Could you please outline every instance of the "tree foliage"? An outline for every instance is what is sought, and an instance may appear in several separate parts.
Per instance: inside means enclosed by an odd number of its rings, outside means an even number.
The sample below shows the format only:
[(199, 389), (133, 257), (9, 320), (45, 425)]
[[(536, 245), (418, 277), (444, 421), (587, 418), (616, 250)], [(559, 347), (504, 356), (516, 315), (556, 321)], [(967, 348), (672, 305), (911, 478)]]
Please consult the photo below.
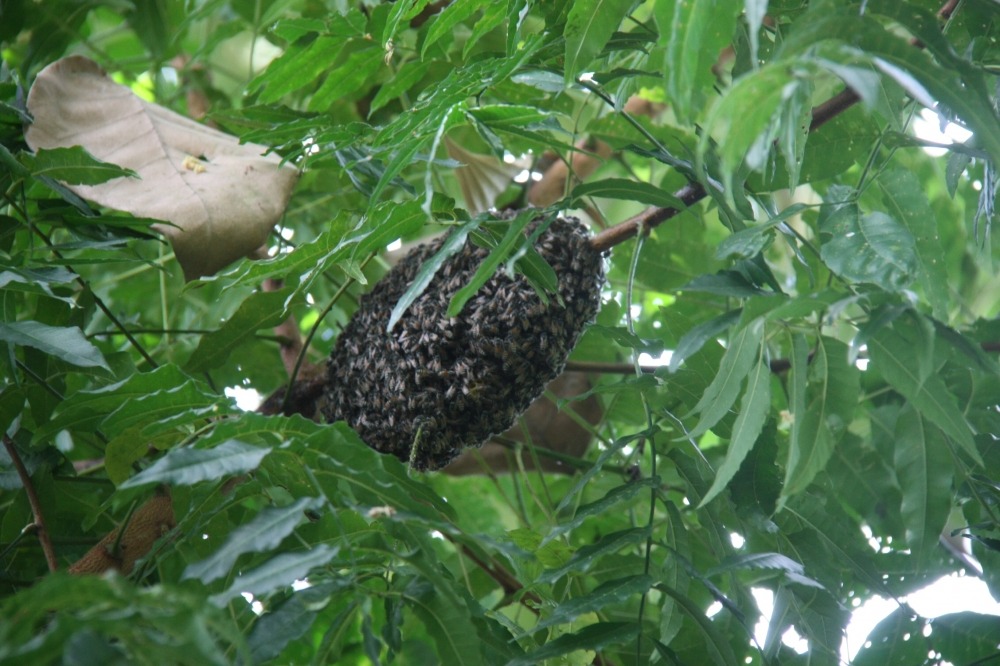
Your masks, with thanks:
[[(850, 610), (873, 596), (898, 599), (949, 572), (978, 573), (1000, 599), (1000, 371), (995, 223), (1000, 159), (1000, 10), (995, 0), (790, 0), (320, 1), (183, 3), (13, 0), (0, 6), (0, 367), (0, 425), (6, 432), (0, 460), (0, 661), (6, 663), (839, 664)], [(511, 445), (509, 473), (421, 474), (367, 447), (347, 425), (237, 409), (225, 387), (274, 393), (319, 367), (365, 291), (387, 270), (385, 246), (454, 230), (494, 247), (490, 268), (525, 273), (545, 296), (545, 265), (518, 259), (473, 189), (502, 209), (537, 204), (541, 218), (577, 210), (610, 253), (603, 307), (570, 359), (592, 373), (589, 393), (555, 398), (565, 413), (596, 395), (602, 419), (571, 418), (594, 437), (587, 453), (562, 456), (574, 475), (531, 472), (548, 453), (530, 442)], [(33, 151), (25, 141), (28, 92), (42, 68), (71, 54), (87, 56), (141, 98), (267, 147), (302, 175), (262, 258), (245, 258), (191, 282), (149, 220), (87, 201), (68, 187), (130, 176), (78, 147)], [(969, 611), (927, 620), (901, 602), (858, 653), (856, 663), (977, 663), (997, 656), (1000, 620)], [(939, 123), (965, 128), (969, 138), (939, 147), (913, 129)], [(753, 637), (761, 615), (754, 590), (769, 590), (775, 601), (762, 642)], [(119, 571), (80, 576), (95, 559), (109, 560)], [(805, 639), (804, 653), (781, 640), (790, 628)], [(238, 225), (216, 242), (242, 247)], [(213, 157), (193, 153), (192, 171)], [(148, 185), (168, 200), (177, 190)]]

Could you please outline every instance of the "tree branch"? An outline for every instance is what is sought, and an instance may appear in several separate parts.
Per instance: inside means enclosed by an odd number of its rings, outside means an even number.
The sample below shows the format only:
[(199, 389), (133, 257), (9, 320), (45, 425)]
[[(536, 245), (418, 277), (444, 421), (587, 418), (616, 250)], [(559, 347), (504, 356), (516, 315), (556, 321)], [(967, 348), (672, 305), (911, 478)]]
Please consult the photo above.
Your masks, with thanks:
[[(581, 361), (568, 361), (565, 365), (565, 370), (588, 373), (613, 374), (631, 375), (635, 372), (635, 366), (630, 363)], [(769, 368), (772, 373), (779, 374), (786, 372), (791, 368), (791, 360), (782, 358), (778, 358), (769, 360)], [(980, 343), (981, 349), (986, 352), (1000, 353), (1000, 341), (988, 341)], [(653, 373), (662, 366), (654, 365), (640, 365), (639, 369), (644, 373)], [(868, 358), (862, 354), (860, 358)]]
[[(454, 544), (459, 546), (462, 553), (470, 559), (501, 586), (506, 596), (514, 597), (525, 588), (510, 572), (498, 564), (492, 564), (485, 562), (466, 545), (458, 543), (451, 537), (446, 534), (446, 538)], [(534, 592), (526, 591), (521, 595), (520, 602), (524, 607), (537, 616), (539, 612), (538, 608), (543, 604), (541, 600)], [(530, 601), (533, 605), (525, 603)]]
[(10, 457), (25, 490), (33, 514), (34, 526), (50, 572), (55, 572), (58, 568), (55, 552), (50, 536), (47, 531), (40, 502), (28, 472), (12, 440), (4, 433), (3, 443)]

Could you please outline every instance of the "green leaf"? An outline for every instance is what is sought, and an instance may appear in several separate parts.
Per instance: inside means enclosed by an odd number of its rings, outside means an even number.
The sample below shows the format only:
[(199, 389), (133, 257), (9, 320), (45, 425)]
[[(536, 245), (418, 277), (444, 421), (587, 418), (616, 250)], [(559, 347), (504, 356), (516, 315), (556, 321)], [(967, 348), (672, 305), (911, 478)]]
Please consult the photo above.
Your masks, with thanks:
[(34, 441), (42, 441), (53, 436), (61, 430), (81, 431), (96, 430), (107, 416), (128, 403), (160, 390), (167, 391), (182, 386), (192, 380), (174, 365), (166, 365), (146, 373), (137, 373), (117, 383), (97, 389), (79, 391), (60, 403), (51, 419), (36, 431)]
[(689, 292), (704, 292), (734, 298), (745, 298), (760, 295), (767, 295), (771, 293), (760, 288), (754, 284), (744, 275), (736, 271), (729, 270), (711, 274), (703, 274), (694, 278), (680, 288), (681, 291)]
[(255, 336), (258, 329), (275, 327), (288, 317), (287, 304), (292, 288), (285, 288), (277, 291), (260, 291), (253, 293), (244, 300), (233, 314), (224, 322), (220, 328), (202, 337), (198, 345), (185, 365), (185, 370), (192, 373), (204, 372), (220, 366), (227, 360), (231, 352)]
[(227, 284), (242, 285), (257, 288), (264, 279), (279, 276), (283, 278), (305, 276), (298, 282), (309, 286), (317, 275), (331, 268), (348, 256), (353, 244), (359, 242), (358, 233), (351, 234), (352, 228), (357, 222), (351, 219), (345, 212), (341, 212), (327, 224), (327, 228), (311, 240), (301, 243), (293, 250), (268, 259), (242, 262), (232, 269), (217, 276), (207, 277), (193, 283), (195, 285), (225, 280)]
[(588, 626), (577, 632), (560, 636), (526, 655), (508, 662), (506, 666), (534, 666), (543, 660), (568, 655), (581, 650), (599, 650), (607, 646), (635, 640), (639, 628), (636, 624), (629, 622), (599, 622)]
[(1000, 634), (1000, 616), (967, 611), (942, 615), (931, 620), (931, 643), (934, 650), (941, 653), (942, 659), (957, 664), (984, 664), (997, 658), (998, 650), (996, 637)]
[(59, 327), (51, 326), (35, 321), (13, 321), (9, 322), (0, 322), (0, 340), (19, 346), (32, 347), (72, 365), (83, 367), (98, 367), (106, 370), (110, 368), (100, 351), (86, 339), (79, 327)]
[(748, 375), (755, 359), (759, 357), (764, 327), (762, 319), (756, 319), (734, 333), (720, 363), (719, 371), (704, 393), (692, 412), (701, 414), (699, 421), (690, 434), (691, 437), (698, 437), (708, 431), (726, 415), (738, 396), (744, 379)]
[(574, 204), (585, 197), (605, 198), (632, 201), (658, 207), (667, 207), (682, 211), (686, 209), (686, 205), (678, 198), (672, 194), (647, 182), (618, 178), (610, 178), (582, 184), (574, 188), (569, 198), (570, 204)]
[(720, 243), (716, 249), (715, 255), (718, 260), (725, 260), (733, 256), (739, 259), (750, 259), (769, 247), (775, 237), (770, 225), (760, 225), (741, 230), (729, 236)]
[(920, 368), (928, 365), (926, 346), (916, 343), (912, 329), (896, 319), (891, 326), (882, 327), (868, 342), (871, 366), (877, 370), (893, 388), (906, 398), (921, 414), (937, 426), (974, 461), (982, 465), (982, 458), (975, 445), (973, 429), (957, 406), (955, 396), (951, 394), (939, 375), (934, 373), (921, 373)]
[(469, 233), (480, 225), (481, 221), (477, 218), (464, 223), (450, 232), (447, 238), (438, 250), (421, 265), (413, 280), (391, 310), (386, 332), (391, 332), (410, 306), (415, 301), (422, 295), (441, 267), (454, 255), (464, 247)]
[(480, 264), (467, 284), (457, 291), (450, 301), (446, 313), (447, 317), (456, 317), (460, 313), (464, 306), (497, 271), (501, 263), (508, 260), (518, 245), (526, 245), (524, 230), (536, 217), (536, 212), (532, 210), (522, 212), (508, 224), (503, 237), (497, 245), (491, 249), (490, 253)]
[[(888, 215), (877, 211), (861, 216), (855, 204), (838, 202), (822, 206), (819, 223), (823, 242), (820, 249), (821, 258), (833, 272), (848, 280), (863, 282), (894, 289), (903, 289), (917, 276), (919, 262), (913, 237), (906, 228)], [(827, 199), (845, 194), (844, 188), (831, 188)]]
[(545, 132), (563, 132), (562, 127), (552, 113), (540, 110), (534, 106), (511, 105), (485, 105), (470, 109), (466, 113), (473, 121), (476, 128), (487, 142), (491, 144), (495, 152), (499, 153), (502, 148), (495, 133), (504, 133), (511, 134), (558, 149), (571, 150), (571, 146), (551, 139)]
[(924, 663), (928, 652), (928, 646), (922, 638), (926, 619), (915, 615), (907, 606), (901, 606), (884, 619), (873, 629), (864, 642), (863, 646), (852, 663), (856, 666), (882, 666), (893, 663), (900, 664), (908, 663), (917, 664)]
[(35, 154), (23, 153), (19, 155), (20, 162), (30, 170), (34, 177), (48, 177), (72, 185), (95, 185), (123, 177), (138, 177), (135, 172), (117, 165), (99, 160), (79, 145), (65, 148), (39, 149)]
[[(203, 424), (211, 418), (221, 416), (228, 411), (228, 400), (203, 390), (193, 379), (169, 389), (151, 391), (141, 396), (123, 403), (99, 423), (103, 433), (112, 438), (108, 443), (105, 452), (105, 462), (109, 477), (113, 482), (118, 483), (128, 478), (132, 464), (146, 455), (150, 446), (166, 449), (188, 433), (181, 431), (183, 426), (194, 423)], [(159, 436), (162, 441), (151, 441)]]
[(380, 42), (383, 47), (387, 46), (389, 42), (395, 38), (400, 28), (401, 23), (404, 27), (408, 21), (415, 16), (428, 4), (429, 0), (402, 0), (399, 2), (393, 3), (385, 23)]
[(564, 78), (567, 83), (574, 81), (601, 51), (632, 7), (634, 0), (577, 0), (571, 4), (563, 33), (565, 44)]
[(407, 467), (393, 456), (381, 454), (365, 444), (355, 432), (342, 422), (322, 426), (313, 435), (292, 443), (301, 449), (316, 473), (317, 478), (329, 498), (339, 498), (353, 506), (387, 506), (406, 511), (435, 523), (435, 529), (448, 529), (438, 523), (455, 520), (455, 510), (434, 491), (418, 478), (412, 478)]
[[(276, 607), (272, 606), (253, 625), (248, 636), (248, 646), (255, 663), (263, 663), (278, 657), (287, 645), (305, 634), (331, 597), (342, 589), (356, 583), (352, 577), (345, 576), (334, 582), (321, 584), (298, 591), (285, 601)], [(335, 622), (331, 626), (342, 626)], [(348, 606), (348, 613), (354, 606)]]
[(793, 412), (793, 423), (782, 501), (789, 496), (802, 492), (825, 467), (835, 447), (852, 420), (860, 391), (859, 371), (849, 363), (846, 345), (834, 339), (822, 337), (817, 342), (808, 370), (808, 382), (805, 388), (805, 404), (801, 411)]
[[(817, 16), (781, 44), (781, 55), (788, 56), (797, 51), (808, 49), (821, 40), (841, 40), (864, 51), (882, 72), (901, 86), (918, 101), (933, 108), (935, 101), (939, 101), (965, 121), (995, 162), (1000, 162), (1000, 122), (990, 100), (981, 72), (967, 63), (961, 65), (949, 47), (937, 48), (942, 42), (937, 27), (920, 28), (917, 32), (929, 36), (937, 32), (929, 41), (939, 52), (935, 56), (948, 55), (944, 58), (949, 67), (939, 65), (927, 52), (914, 48), (898, 31), (890, 31), (872, 18), (842, 11), (828, 11), (821, 17)], [(880, 2), (881, 10), (914, 26), (912, 5), (892, 9), (894, 2)]]
[(479, 106), (469, 109), (467, 113), (481, 123), (495, 130), (517, 131), (526, 128), (542, 126), (548, 126), (559, 129), (558, 123), (554, 123), (554, 118), (552, 114), (534, 106), (499, 104), (492, 104)]
[[(785, 163), (789, 189), (793, 190), (799, 185), (812, 116), (812, 86), (807, 82), (802, 82), (787, 91), (778, 121), (777, 134), (777, 144)], [(771, 148), (756, 144), (755, 149), (765, 159)], [(757, 154), (748, 155), (748, 163), (756, 169)]]
[(608, 606), (623, 603), (633, 597), (645, 594), (655, 583), (652, 577), (643, 574), (608, 581), (603, 583), (589, 593), (569, 599), (555, 607), (550, 615), (530, 629), (530, 633), (555, 625), (568, 623), (583, 615), (600, 611)]
[(180, 448), (169, 451), (152, 465), (120, 485), (120, 490), (155, 483), (165, 483), (173, 485), (193, 485), (202, 481), (223, 479), (228, 476), (245, 473), (257, 468), (261, 461), (272, 450), (269, 448), (252, 446), (236, 440), (229, 440), (211, 449), (202, 449)]
[(254, 569), (236, 576), (231, 586), (225, 591), (210, 597), (212, 603), (221, 606), (244, 593), (250, 593), (256, 596), (265, 594), (279, 588), (291, 585), (294, 581), (305, 578), (312, 569), (325, 565), (333, 559), (339, 551), (337, 547), (321, 544), (307, 551), (281, 554)]
[(180, 579), (197, 578), (206, 584), (227, 574), (235, 564), (238, 557), (245, 553), (264, 552), (277, 548), (286, 536), (292, 533), (302, 518), (305, 511), (322, 507), (325, 502), (319, 498), (301, 498), (292, 504), (284, 507), (272, 507), (263, 509), (252, 521), (243, 524), (231, 531), (223, 544), (206, 559), (187, 565)]
[(364, 218), (360, 226), (362, 230), (350, 237), (347, 242), (356, 244), (351, 254), (352, 259), (366, 256), (370, 253), (383, 250), (388, 244), (398, 239), (412, 234), (419, 230), (428, 219), (419, 202), (413, 201), (400, 202), (384, 202), (374, 207)]
[(676, 115), (682, 122), (689, 123), (699, 115), (699, 110), (705, 107), (716, 81), (711, 69), (721, 50), (731, 43), (736, 26), (736, 18), (743, 8), (741, 3), (730, 0), (704, 0), (697, 2), (686, 2), (682, 0), (655, 0), (653, 13), (659, 33), (661, 45), (665, 45), (663, 67), (667, 96)]
[(654, 477), (617, 486), (610, 490), (600, 499), (580, 506), (576, 511), (573, 518), (552, 528), (549, 533), (542, 541), (543, 545), (573, 530), (590, 517), (605, 515), (613, 507), (623, 502), (627, 502), (634, 498), (638, 493), (645, 489), (658, 486), (660, 481)]
[(451, 35), (454, 28), (458, 23), (464, 21), (481, 8), (482, 3), (478, 0), (456, 0), (438, 14), (428, 30), (421, 49), (421, 58), (424, 58), (429, 47), (433, 45), (443, 37), (447, 35)]
[[(806, 588), (783, 585), (779, 588), (775, 597), (774, 615), (781, 617), (787, 617), (789, 624), (799, 628), (810, 643), (811, 653), (826, 663), (837, 663), (844, 634), (843, 628), (846, 624), (849, 616), (847, 609), (827, 592), (812, 586)], [(769, 631), (767, 643), (774, 646), (780, 645), (782, 632), (772, 634), (771, 630), (774, 626), (773, 621)]]
[(937, 319), (947, 320), (950, 304), (946, 258), (942, 253), (942, 244), (937, 217), (919, 180), (912, 171), (901, 169), (894, 169), (882, 174), (878, 180), (886, 210), (907, 228), (914, 240), (917, 257), (916, 261), (919, 283)]
[(693, 327), (686, 332), (678, 342), (676, 348), (671, 356), (668, 368), (671, 373), (677, 372), (683, 361), (699, 351), (706, 342), (714, 338), (739, 320), (742, 310), (737, 309), (729, 311)]
[(506, 54), (509, 56), (514, 54), (520, 39), (520, 33), (519, 29), (524, 16), (518, 14), (524, 9), (523, 0), (517, 0), (512, 3), (486, 3), (483, 9), (483, 15), (476, 23), (462, 50), (462, 57), (467, 60), (469, 55), (481, 39), (503, 23), (505, 18), (509, 19)]
[(538, 581), (544, 583), (554, 582), (569, 572), (584, 573), (598, 560), (606, 555), (617, 552), (626, 547), (636, 545), (645, 541), (649, 533), (649, 528), (632, 528), (614, 532), (604, 536), (595, 543), (578, 549), (566, 564), (558, 568), (548, 570), (538, 577)]
[(378, 91), (372, 101), (370, 109), (372, 113), (382, 108), (394, 100), (398, 99), (420, 81), (427, 73), (432, 63), (428, 61), (411, 61), (404, 64), (389, 81), (378, 87)]
[(251, 412), (241, 412), (226, 418), (220, 419), (211, 432), (199, 439), (199, 443), (204, 449), (230, 439), (276, 445), (288, 440), (297, 440), (328, 431), (326, 424), (318, 423), (296, 414), (291, 416), (277, 415), (267, 415)]
[(341, 98), (350, 96), (357, 93), (370, 84), (369, 80), (379, 68), (385, 66), (383, 61), (384, 53), (381, 49), (373, 48), (367, 48), (350, 53), (346, 60), (327, 74), (323, 83), (309, 101), (308, 107), (310, 111), (323, 112), (328, 110), (332, 104)]
[(771, 553), (754, 553), (728, 558), (721, 564), (708, 570), (704, 575), (711, 577), (730, 571), (762, 569), (781, 571), (785, 573), (801, 575), (806, 571), (801, 563), (797, 562), (782, 554), (770, 552)]
[(0, 271), (0, 289), (14, 289), (27, 292), (44, 294), (51, 298), (61, 300), (69, 304), (74, 304), (74, 300), (70, 297), (57, 295), (51, 287), (55, 285), (67, 284), (75, 280), (75, 275), (65, 268), (40, 268), (36, 269), (12, 267), (8, 269)]
[(948, 518), (953, 500), (952, 485), (954, 474), (954, 462), (944, 437), (938, 428), (924, 420), (911, 404), (901, 411), (896, 424), (896, 433), (894, 455), (894, 467), (902, 495), (900, 511), (905, 530), (906, 542), (921, 566), (927, 566)]
[(450, 595), (443, 594), (443, 586), (448, 584), (449, 580), (438, 577), (434, 581), (434, 585), (425, 583), (409, 586), (406, 591), (408, 599), (414, 602), (411, 607), (421, 621), (433, 640), (442, 664), (482, 664), (482, 645), (470, 617), (470, 608), (466, 607)]
[(770, 412), (770, 368), (764, 356), (764, 349), (761, 345), (759, 361), (749, 375), (740, 408), (740, 412), (733, 426), (733, 435), (722, 464), (719, 468), (713, 483), (700, 502), (699, 508), (703, 507), (724, 489), (736, 474), (744, 460), (752, 449)]
[(713, 105), (706, 121), (707, 131), (703, 133), (699, 142), (698, 153), (701, 160), (708, 159), (713, 137), (717, 140), (723, 178), (726, 184), (732, 183), (737, 169), (744, 165), (753, 170), (761, 170), (766, 164), (776, 133), (776, 126), (784, 104), (795, 94), (797, 87), (804, 84), (797, 80), (788, 68), (776, 65), (763, 68), (742, 77)]
[[(108, 436), (114, 436), (132, 429), (141, 427), (146, 436), (152, 436), (158, 428), (156, 424), (163, 420), (172, 423), (187, 423), (224, 414), (229, 401), (215, 393), (207, 392), (202, 385), (194, 380), (189, 380), (179, 385), (168, 389), (150, 391), (129, 401), (123, 403), (102, 420), (101, 428)], [(200, 410), (193, 420), (188, 421), (184, 413), (190, 410)]]
[(543, 566), (549, 568), (556, 568), (565, 564), (572, 555), (572, 550), (562, 541), (556, 541), (547, 538), (543, 540), (541, 536), (532, 530), (524, 528), (518, 528), (507, 532), (507, 536), (515, 545), (529, 553)]
[(720, 633), (713, 623), (706, 616), (703, 610), (688, 597), (672, 587), (663, 584), (659, 584), (654, 587), (672, 598), (677, 604), (693, 622), (709, 656), (714, 664), (718, 666), (736, 666), (740, 663), (733, 652), (729, 643)]
[(253, 92), (263, 89), (259, 96), (258, 101), (265, 104), (275, 102), (287, 94), (313, 83), (327, 71), (345, 46), (344, 38), (323, 35), (317, 37), (311, 42), (304, 45), (296, 45), (289, 48), (263, 72), (251, 81), (247, 87), (248, 91)]

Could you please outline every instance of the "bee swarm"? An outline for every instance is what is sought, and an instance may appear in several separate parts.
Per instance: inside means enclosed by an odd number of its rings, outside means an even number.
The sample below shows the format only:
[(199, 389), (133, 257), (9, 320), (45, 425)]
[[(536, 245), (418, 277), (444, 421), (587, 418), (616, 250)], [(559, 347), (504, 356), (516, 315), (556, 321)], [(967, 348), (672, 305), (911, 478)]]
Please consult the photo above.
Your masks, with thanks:
[(558, 298), (552, 295), (546, 305), (525, 278), (497, 273), (469, 300), (457, 318), (445, 316), (451, 297), (468, 282), (489, 251), (470, 242), (443, 264), (422, 295), (410, 307), (389, 334), (386, 329), (391, 310), (413, 280), (421, 265), (440, 248), (442, 240), (419, 247), (404, 258), (362, 299), (358, 310), (337, 340), (328, 365), (327, 389), (322, 401), (322, 411), (327, 421), (346, 420), (369, 446), (407, 461), (420, 470), (439, 469), (469, 446), (478, 446), (493, 435), (505, 431), (562, 369), (583, 328), (597, 315), (603, 278), (602, 255), (591, 247), (586, 229), (576, 220), (559, 218), (537, 239), (536, 248), (558, 275)]

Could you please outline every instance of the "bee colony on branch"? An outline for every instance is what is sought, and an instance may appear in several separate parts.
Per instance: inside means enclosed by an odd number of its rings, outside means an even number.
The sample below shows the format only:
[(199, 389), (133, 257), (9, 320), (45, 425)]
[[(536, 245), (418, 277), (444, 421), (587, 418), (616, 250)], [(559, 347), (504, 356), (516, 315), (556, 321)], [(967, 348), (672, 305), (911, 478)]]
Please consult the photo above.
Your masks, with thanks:
[(399, 262), (361, 301), (359, 308), (338, 339), (328, 364), (327, 390), (320, 404), (327, 421), (346, 420), (369, 446), (393, 455), (421, 470), (434, 470), (446, 465), (466, 447), (480, 445), (493, 435), (505, 431), (561, 370), (585, 326), (593, 320), (599, 308), (604, 269), (601, 253), (592, 248), (586, 228), (574, 218), (558, 218), (539, 237), (534, 247), (558, 275), (558, 294), (544, 303), (526, 277), (496, 273), (465, 305), (456, 318), (445, 315), (452, 297), (469, 281), (490, 251), (467, 240), (465, 246), (443, 263), (422, 295), (414, 301), (390, 333), (387, 328), (391, 310), (413, 281), (422, 264), (437, 252), (444, 239), (420, 246)]

